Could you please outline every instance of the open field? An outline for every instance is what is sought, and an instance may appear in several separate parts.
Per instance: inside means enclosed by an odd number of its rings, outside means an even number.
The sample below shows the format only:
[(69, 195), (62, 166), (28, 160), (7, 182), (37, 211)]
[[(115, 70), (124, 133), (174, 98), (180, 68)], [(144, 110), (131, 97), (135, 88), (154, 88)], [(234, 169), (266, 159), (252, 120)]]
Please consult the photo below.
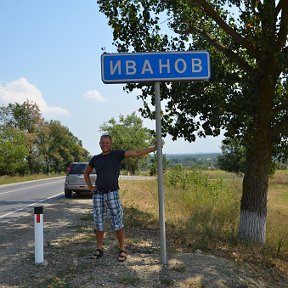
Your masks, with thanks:
[[(288, 271), (288, 171), (279, 171), (271, 178), (268, 197), (267, 238), (266, 246), (248, 245), (238, 242), (237, 237), (239, 220), (242, 177), (221, 171), (188, 171), (174, 171), (173, 174), (165, 174), (165, 212), (167, 236), (170, 242), (169, 248), (171, 252), (211, 251), (222, 256), (236, 259), (236, 261), (253, 262), (270, 267), (276, 267), (281, 271)], [(121, 184), (121, 190), (124, 206), (128, 208), (127, 225), (136, 225), (145, 226), (149, 229), (157, 229), (158, 221), (158, 208), (157, 181), (149, 181), (142, 183), (135, 181), (126, 181)], [(135, 210), (139, 214), (134, 217)]]

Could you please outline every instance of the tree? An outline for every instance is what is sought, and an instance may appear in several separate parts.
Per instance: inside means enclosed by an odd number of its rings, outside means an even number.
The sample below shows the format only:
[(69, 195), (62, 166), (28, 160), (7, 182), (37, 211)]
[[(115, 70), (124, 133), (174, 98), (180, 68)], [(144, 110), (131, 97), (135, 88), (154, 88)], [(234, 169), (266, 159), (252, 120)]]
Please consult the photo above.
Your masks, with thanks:
[[(2, 169), (0, 173), (5, 173), (2, 171), (9, 171), (9, 175), (20, 172), (15, 167), (15, 156), (18, 152), (20, 158), (17, 163), (23, 161), (29, 167), (30, 173), (35, 173), (44, 172), (48, 174), (52, 171), (59, 173), (66, 170), (68, 163), (75, 161), (87, 161), (89, 157), (88, 151), (82, 147), (82, 142), (70, 132), (68, 128), (64, 126), (58, 121), (54, 121), (46, 122), (42, 117), (37, 104), (27, 101), (20, 105), (17, 103), (13, 104), (11, 103), (7, 106), (0, 107), (0, 126), (3, 131), (3, 140), (0, 144), (1, 147), (5, 147), (5, 155), (11, 155), (6, 157), (0, 157), (0, 167), (8, 166), (4, 170)], [(26, 153), (23, 157), (20, 154), (20, 150)], [(26, 173), (28, 171), (21, 169), (22, 173)], [(14, 147), (10, 144), (18, 145), (18, 147)], [(22, 150), (24, 144), (26, 149)], [(12, 140), (5, 141), (6, 138)], [(11, 162), (8, 161), (10, 156)], [(21, 141), (17, 139), (22, 139)]]
[[(119, 122), (117, 123), (115, 119), (111, 118), (108, 122), (101, 125), (100, 130), (105, 134), (109, 134), (113, 139), (113, 148), (116, 149), (133, 150), (147, 147), (152, 145), (154, 138), (151, 131), (143, 126), (143, 121), (133, 112), (132, 114), (127, 116), (126, 118), (122, 115), (119, 116)], [(133, 175), (138, 171), (140, 162), (143, 162), (143, 158), (135, 157), (137, 158), (130, 158), (123, 161), (122, 169), (126, 169), (130, 173)]]
[[(217, 157), (218, 163), (218, 167), (223, 170), (230, 172), (239, 173), (245, 173), (246, 162), (246, 149), (241, 143), (238, 139), (232, 138), (226, 138), (222, 143), (221, 149), (223, 153)], [(285, 149), (281, 149), (277, 144), (274, 149), (272, 162), (270, 166), (270, 176), (274, 174), (276, 169), (287, 169), (287, 157), (284, 157), (285, 153), (286, 153)], [(280, 154), (277, 154), (277, 151), (280, 151)]]
[(49, 133), (49, 144), (47, 148), (46, 155), (49, 166), (51, 168), (57, 173), (65, 170), (69, 163), (76, 161), (87, 161), (89, 157), (88, 151), (82, 147), (82, 143), (78, 138), (74, 136), (68, 128), (62, 125), (59, 121), (52, 120), (48, 123), (46, 123)]
[(6, 125), (16, 128), (25, 133), (26, 137), (26, 142), (29, 153), (27, 156), (27, 158), (29, 169), (31, 174), (38, 173), (41, 165), (39, 162), (39, 153), (37, 143), (37, 131), (43, 122), (39, 108), (36, 103), (29, 102), (29, 99), (22, 104), (17, 103), (13, 104), (11, 103), (6, 107), (4, 106), (0, 107), (0, 115), (1, 113), (0, 121)]
[[(150, 163), (148, 164), (150, 172), (149, 170), (150, 177), (151, 176), (153, 176), (157, 174), (157, 165), (158, 167), (157, 160), (157, 153), (150, 158)], [(167, 169), (169, 162), (168, 158), (167, 160), (165, 153), (163, 156), (162, 154), (162, 161), (163, 171), (164, 173)]]
[(245, 173), (245, 168), (246, 162), (245, 164), (246, 156), (246, 150), (244, 146), (240, 144), (237, 140), (238, 139), (233, 139), (229, 138), (231, 139), (226, 139), (222, 145), (221, 150), (222, 148), (222, 154), (218, 156), (218, 165), (220, 169), (230, 172), (239, 173)]
[[(239, 239), (255, 242), (264, 243), (266, 234), (267, 200), (270, 167), (275, 146), (287, 149), (288, 127), (287, 75), (288, 69), (288, 51), (287, 42), (288, 20), (288, 6), (286, 0), (242, 0), (165, 0), (161, 1), (151, 0), (116, 1), (98, 0), (100, 11), (106, 15), (113, 30), (114, 44), (119, 52), (136, 51), (199, 50), (208, 50), (211, 56), (212, 76), (208, 82), (172, 83), (168, 85), (162, 85), (162, 96), (166, 103), (162, 118), (163, 131), (171, 134), (174, 139), (182, 137), (189, 141), (194, 141), (197, 135), (202, 137), (219, 135), (221, 129), (225, 129), (225, 137), (237, 137), (246, 150), (246, 163), (240, 212)], [(143, 116), (152, 118), (154, 114), (148, 105), (150, 97), (154, 105), (153, 86), (148, 84), (131, 84), (126, 87), (128, 91), (135, 88), (142, 89), (142, 95), (138, 96), (144, 100), (144, 107), (141, 111)], [(168, 36), (164, 29), (167, 25), (173, 33)]]
[(23, 175), (28, 169), (27, 157), (28, 155), (27, 140), (24, 133), (18, 129), (13, 127), (0, 125), (0, 175), (12, 175), (19, 174)]

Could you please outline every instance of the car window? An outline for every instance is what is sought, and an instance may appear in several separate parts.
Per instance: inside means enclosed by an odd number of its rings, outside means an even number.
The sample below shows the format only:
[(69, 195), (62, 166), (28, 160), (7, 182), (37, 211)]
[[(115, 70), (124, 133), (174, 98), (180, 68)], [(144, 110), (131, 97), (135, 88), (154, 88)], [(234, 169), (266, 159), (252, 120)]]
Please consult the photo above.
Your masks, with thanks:
[[(84, 163), (75, 163), (73, 164), (72, 164), (70, 168), (71, 168), (69, 174), (83, 174), (85, 169), (88, 164)], [(92, 174), (96, 174), (95, 169), (93, 169)]]

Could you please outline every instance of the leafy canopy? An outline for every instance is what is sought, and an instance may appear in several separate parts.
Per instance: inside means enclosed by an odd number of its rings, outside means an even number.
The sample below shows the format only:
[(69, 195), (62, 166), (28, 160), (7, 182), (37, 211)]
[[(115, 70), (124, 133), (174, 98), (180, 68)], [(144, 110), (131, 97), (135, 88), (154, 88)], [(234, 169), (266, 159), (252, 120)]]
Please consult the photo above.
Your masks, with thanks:
[[(154, 138), (152, 135), (152, 131), (147, 128), (143, 127), (143, 121), (134, 112), (126, 117), (122, 115), (119, 116), (119, 120), (118, 122), (112, 117), (107, 123), (103, 123), (100, 127), (100, 131), (104, 134), (108, 134), (112, 137), (113, 141), (113, 149), (122, 149), (127, 151), (136, 150), (148, 147), (152, 145)], [(145, 158), (140, 158), (130, 158), (126, 159), (123, 163), (122, 169), (126, 169), (134, 175), (138, 169), (139, 171), (139, 166), (145, 162)]]
[[(197, 136), (204, 137), (210, 135), (217, 136), (223, 128), (227, 137), (237, 137), (248, 147), (254, 139), (256, 126), (262, 127), (271, 134), (275, 153), (286, 151), (282, 156), (287, 156), (287, 147), (288, 125), (287, 77), (288, 67), (288, 50), (287, 46), (288, 14), (287, 1), (283, 0), (274, 1), (246, 0), (216, 0), (212, 1), (200, 0), (144, 0), (118, 1), (98, 0), (99, 8), (108, 18), (108, 24), (113, 28), (113, 40), (118, 52), (204, 50), (208, 50), (211, 56), (211, 64), (212, 76), (208, 82), (165, 83), (161, 87), (162, 100), (166, 100), (162, 120), (163, 132), (171, 134), (174, 139), (182, 137), (189, 141), (195, 141)], [(140, 111), (144, 117), (154, 118), (154, 112), (150, 104), (154, 104), (154, 88), (150, 83), (143, 84), (130, 84), (125, 88), (129, 91), (136, 88), (143, 90), (139, 96), (143, 101), (143, 107)]]

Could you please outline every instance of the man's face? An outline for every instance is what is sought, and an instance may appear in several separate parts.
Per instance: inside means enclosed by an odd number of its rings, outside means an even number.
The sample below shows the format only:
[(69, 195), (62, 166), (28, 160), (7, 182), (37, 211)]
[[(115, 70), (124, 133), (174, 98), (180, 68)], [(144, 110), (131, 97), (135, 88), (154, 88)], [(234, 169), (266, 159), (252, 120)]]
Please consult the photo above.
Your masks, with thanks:
[(112, 149), (112, 142), (110, 138), (108, 137), (102, 137), (100, 140), (100, 147), (102, 151), (102, 153), (106, 154), (110, 153), (110, 152)]

